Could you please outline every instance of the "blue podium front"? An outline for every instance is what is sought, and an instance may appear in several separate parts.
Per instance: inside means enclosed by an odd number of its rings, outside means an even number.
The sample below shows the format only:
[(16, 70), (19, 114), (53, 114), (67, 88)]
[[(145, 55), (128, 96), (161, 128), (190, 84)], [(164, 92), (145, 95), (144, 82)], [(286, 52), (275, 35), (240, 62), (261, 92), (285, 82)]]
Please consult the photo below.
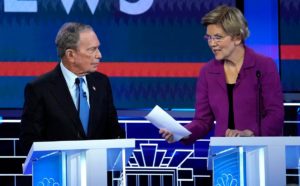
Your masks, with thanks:
[(126, 164), (130, 157), (135, 146), (135, 139), (114, 139), (112, 140), (94, 140), (72, 141), (39, 142), (34, 142), (24, 164), (23, 169), (23, 174), (32, 174), (33, 178), (33, 185), (36, 186), (42, 185), (67, 186), (108, 185), (107, 174), (108, 170), (112, 172), (112, 178), (111, 182), (113, 186), (122, 184), (126, 186)]
[(64, 162), (65, 156), (60, 152), (56, 152), (58, 153), (51, 153), (48, 155), (40, 158), (32, 163), (33, 168), (32, 173), (34, 175), (33, 180), (33, 185), (54, 185), (52, 186), (66, 185), (65, 180), (67, 179), (65, 178), (66, 172), (64, 166)]
[(213, 173), (213, 181), (214, 185), (229, 185), (233, 186), (238, 185), (245, 185), (245, 162), (244, 157), (245, 155), (242, 147), (238, 147), (234, 148), (230, 148), (219, 153), (213, 158), (213, 162), (212, 163), (214, 172)]
[(247, 185), (251, 186), (254, 185), (258, 186), (273, 185), (286, 185), (286, 169), (298, 169), (299, 165), (300, 151), (300, 137), (212, 137), (210, 141), (209, 152), (208, 169), (213, 170), (213, 185), (238, 185), (243, 186)]

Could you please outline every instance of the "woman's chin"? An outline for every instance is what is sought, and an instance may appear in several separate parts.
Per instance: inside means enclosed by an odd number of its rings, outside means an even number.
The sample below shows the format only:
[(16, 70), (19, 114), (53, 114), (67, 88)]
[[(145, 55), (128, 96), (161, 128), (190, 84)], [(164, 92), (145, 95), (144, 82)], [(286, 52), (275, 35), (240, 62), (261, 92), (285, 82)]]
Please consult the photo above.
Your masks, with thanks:
[(215, 59), (219, 61), (223, 60), (223, 56), (217, 55), (215, 55)]

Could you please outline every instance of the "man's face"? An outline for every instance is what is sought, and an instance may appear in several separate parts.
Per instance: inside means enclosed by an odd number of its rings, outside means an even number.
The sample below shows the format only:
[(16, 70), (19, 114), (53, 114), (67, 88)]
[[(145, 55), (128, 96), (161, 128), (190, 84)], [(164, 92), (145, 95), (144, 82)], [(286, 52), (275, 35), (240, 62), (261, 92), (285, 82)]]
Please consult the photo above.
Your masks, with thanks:
[(96, 71), (100, 60), (102, 57), (101, 53), (99, 50), (100, 43), (94, 31), (90, 30), (87, 30), (80, 33), (80, 37), (77, 48), (75, 51), (73, 67), (74, 73), (78, 75), (85, 75), (89, 73), (94, 72)]

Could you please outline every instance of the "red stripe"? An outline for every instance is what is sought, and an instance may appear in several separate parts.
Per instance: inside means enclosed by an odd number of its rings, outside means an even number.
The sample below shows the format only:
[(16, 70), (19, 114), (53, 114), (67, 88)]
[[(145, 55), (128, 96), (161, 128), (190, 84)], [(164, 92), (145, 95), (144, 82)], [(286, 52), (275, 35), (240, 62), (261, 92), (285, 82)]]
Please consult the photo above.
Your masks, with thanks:
[[(191, 63), (187, 62), (177, 63), (179, 62), (160, 63), (154, 62), (156, 63), (135, 63), (127, 62), (129, 63), (117, 62), (108, 62), (104, 63), (101, 63), (98, 70), (104, 73), (111, 77), (197, 77), (200, 70), (205, 63)], [(56, 66), (57, 62), (0, 62), (0, 76), (37, 76), (47, 72), (51, 70)], [(300, 45), (283, 45), (280, 47), (281, 53), (281, 60), (300, 60)]]
[[(117, 62), (107, 62), (99, 64), (98, 70), (107, 75), (111, 77), (198, 77), (199, 71), (205, 63), (190, 63), (186, 62), (178, 63), (156, 63), (135, 63), (127, 62), (129, 63)], [(47, 72), (53, 69), (57, 64), (56, 62), (0, 62), (0, 76), (37, 76)]]
[(281, 59), (284, 60), (300, 60), (300, 45), (281, 45), (280, 49), (281, 51)]

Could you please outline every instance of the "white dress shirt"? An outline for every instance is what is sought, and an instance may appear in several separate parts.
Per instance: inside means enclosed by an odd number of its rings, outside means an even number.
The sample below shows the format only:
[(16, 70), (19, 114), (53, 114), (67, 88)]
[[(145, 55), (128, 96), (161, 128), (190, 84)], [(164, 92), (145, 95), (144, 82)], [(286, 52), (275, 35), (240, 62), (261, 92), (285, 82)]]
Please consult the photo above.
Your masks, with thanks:
[[(62, 71), (62, 73), (66, 82), (70, 93), (74, 104), (76, 108), (77, 109), (78, 109), (78, 105), (77, 101), (78, 99), (76, 94), (76, 90), (77, 86), (75, 83), (75, 79), (79, 77), (65, 67), (62, 62), (60, 62), (60, 66)], [(84, 83), (82, 85), (83, 91), (86, 92), (87, 100), (89, 106), (90, 106), (89, 99), (89, 93), (87, 83), (86, 76), (80, 76), (84, 79)]]

